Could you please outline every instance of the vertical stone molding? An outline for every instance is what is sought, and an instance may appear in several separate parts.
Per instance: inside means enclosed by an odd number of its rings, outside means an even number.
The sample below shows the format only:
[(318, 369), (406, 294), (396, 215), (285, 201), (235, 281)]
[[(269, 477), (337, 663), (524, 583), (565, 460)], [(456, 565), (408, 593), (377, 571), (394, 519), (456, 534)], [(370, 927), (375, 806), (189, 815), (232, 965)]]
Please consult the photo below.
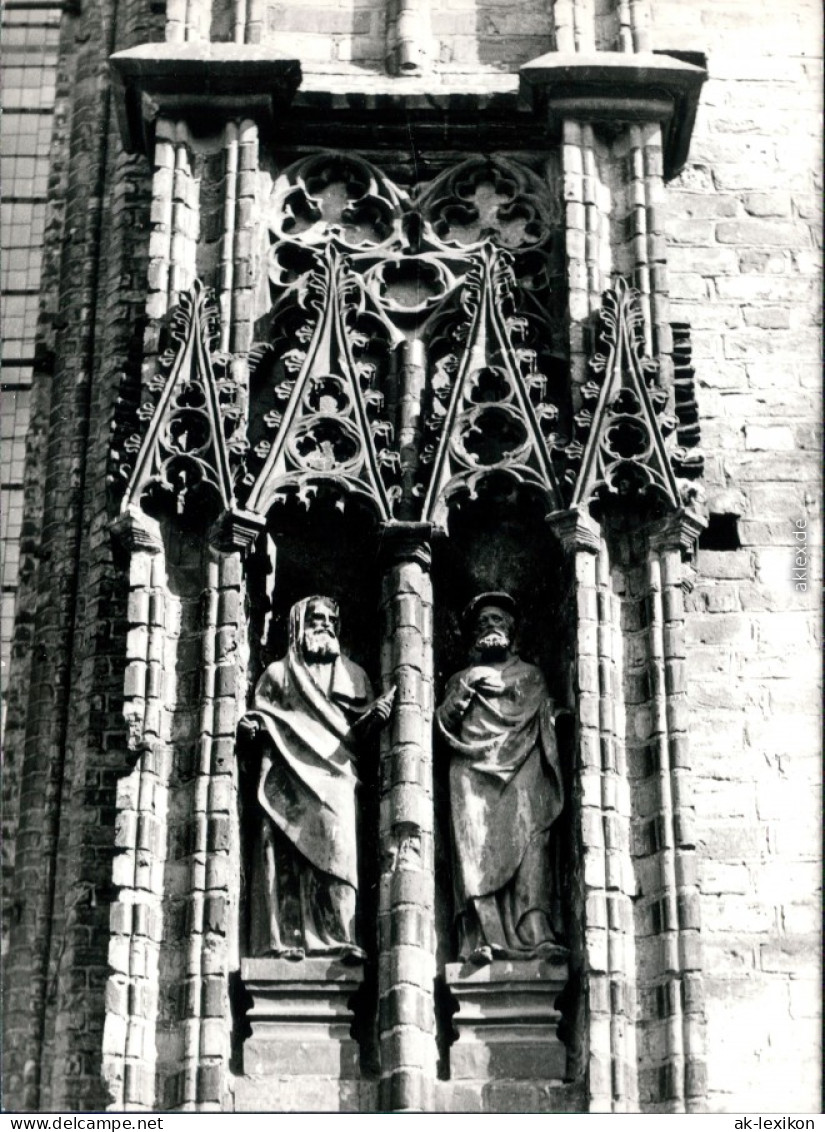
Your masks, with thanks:
[(261, 252), (256, 243), (257, 222), (256, 211), (257, 180), (259, 165), (259, 132), (256, 122), (245, 119), (227, 126), (227, 162), (225, 201), (224, 255), (222, 259), (221, 306), (222, 349), (237, 355), (247, 355), (253, 342), (253, 325), (256, 313), (253, 308), (255, 290), (261, 269)]
[(583, 921), (580, 929), (587, 1032), (587, 1075), (589, 1112), (634, 1111), (637, 1104), (635, 1010), (635, 947), (631, 899), (636, 891), (630, 861), (630, 802), (624, 744), (622, 639), (617, 603), (612, 592), (611, 553), (596, 524), (585, 512), (575, 509), (550, 516), (548, 521), (565, 550), (574, 560), (577, 619), (576, 685), (578, 746), (574, 790), (578, 804), (576, 825), (581, 855)]
[(672, 383), (672, 335), (670, 329), (665, 235), (661, 223), (663, 194), (662, 131), (658, 121), (634, 126), (628, 128), (630, 181), (629, 189), (632, 206), (628, 216), (631, 238), (634, 284), (639, 293), (644, 315), (646, 352), (657, 357), (663, 384), (669, 389)]
[(647, 565), (653, 728), (659, 789), (656, 834), (661, 885), (658, 913), (652, 917), (657, 928), (661, 981), (658, 985), (659, 1013), (664, 1019), (667, 1059), (660, 1071), (666, 1090), (663, 1099), (673, 1111), (702, 1111), (706, 1088), (704, 1054), (704, 1020), (695, 822), (687, 728), (687, 702), (684, 623), (684, 554), (692, 549), (704, 523), (694, 515), (684, 511), (659, 522), (649, 535)]
[(257, 230), (256, 203), (258, 164), (258, 125), (250, 119), (228, 121), (224, 128), (223, 210), (218, 290), (221, 328), (220, 348), (224, 353), (247, 354), (252, 344), (254, 313), (253, 307), (254, 295), (261, 268), (261, 250), (254, 241)]
[(168, 43), (195, 43), (209, 40), (212, 15), (212, 0), (168, 0), (166, 7), (166, 31), (165, 38)]
[[(129, 618), (124, 710), (136, 767), (119, 781), (113, 884), (120, 890), (112, 909), (107, 1015), (104, 1036), (104, 1069), (113, 1108), (141, 1109), (220, 1110), (224, 1093), (230, 1030), (228, 979), (230, 959), (238, 960), (232, 941), (237, 930), (238, 879), (229, 864), (237, 855), (237, 831), (233, 832), (235, 803), (234, 732), (242, 706), (245, 675), (241, 635), (242, 580), (240, 551), (212, 551), (205, 559), (200, 546), (187, 556), (175, 531), (162, 534), (157, 524), (133, 507), (116, 525), (117, 534), (131, 538)], [(197, 587), (201, 560), (206, 571)]]
[(397, 688), (391, 724), (382, 737), (381, 760), (379, 934), (379, 1029), (381, 1064), (380, 1108), (385, 1111), (432, 1111), (436, 1056), (434, 1002), (435, 955), (432, 763), (433, 671), (432, 634), (432, 585), (430, 575), (430, 524), (396, 522), (382, 526), (383, 575), (381, 605), (384, 646), (382, 652), (382, 686)]
[(588, 381), (587, 360), (590, 349), (589, 320), (599, 308), (602, 292), (609, 278), (611, 267), (608, 217), (604, 211), (610, 196), (599, 169), (598, 145), (592, 124), (566, 119), (562, 126), (562, 162), (565, 208), (565, 234), (569, 322), (569, 348), (574, 410), (582, 408), (579, 388)]
[(170, 761), (162, 740), (166, 607), (166, 577), (163, 538), (158, 525), (133, 507), (115, 524), (114, 533), (129, 554), (128, 630), (123, 714), (128, 728), (128, 749), (135, 765), (118, 783), (112, 883), (119, 892), (110, 912), (109, 975), (106, 996), (106, 1015), (103, 1037), (103, 1072), (113, 1109), (150, 1109), (155, 1104), (155, 1073), (160, 945), (162, 940), (166, 830)]
[(560, 53), (593, 54), (598, 51), (640, 52), (650, 50), (649, 35), (650, 12), (648, 0), (608, 0), (607, 4), (595, 0), (554, 0), (552, 5), (555, 33), (555, 50)]
[(398, 433), (397, 440), (401, 469), (401, 483), (402, 495), (399, 504), (399, 518), (408, 521), (414, 518), (417, 510), (417, 502), (414, 497), (420, 459), (422, 431), (422, 418), (421, 407), (426, 387), (426, 358), (423, 341), (413, 337), (409, 342), (405, 341), (402, 346), (398, 387)]
[(598, 554), (596, 574), (598, 627), (600, 718), (602, 761), (603, 828), (605, 849), (605, 863), (608, 963), (611, 1041), (612, 1103), (614, 1112), (633, 1112), (638, 1110), (637, 1053), (636, 1023), (637, 1009), (633, 905), (636, 889), (630, 854), (631, 809), (626, 748), (626, 686), (623, 640), (619, 602), (614, 591), (614, 558), (607, 541), (603, 540)]
[(201, 708), (197, 771), (193, 791), (193, 821), (194, 841), (190, 862), (188, 933), (186, 967), (186, 1000), (189, 1005), (184, 1032), (183, 1110), (219, 1111), (224, 1091), (224, 1076), (229, 1056), (229, 1028), (228, 980), (230, 952), (237, 960), (236, 949), (230, 942), (233, 927), (237, 931), (237, 879), (232, 874), (232, 861), (237, 859), (237, 845), (233, 845), (233, 815), (236, 803), (234, 746), (237, 721), (241, 713), (245, 671), (240, 644), (242, 593), (241, 553), (211, 551), (206, 570), (206, 586), (203, 597)]
[(156, 126), (149, 251), (149, 292), (146, 305), (147, 316), (152, 320), (161, 319), (175, 304), (180, 293), (190, 287), (195, 277), (199, 214), (199, 199), (198, 182), (193, 175), (193, 156), (190, 136), (186, 123), (159, 117)]

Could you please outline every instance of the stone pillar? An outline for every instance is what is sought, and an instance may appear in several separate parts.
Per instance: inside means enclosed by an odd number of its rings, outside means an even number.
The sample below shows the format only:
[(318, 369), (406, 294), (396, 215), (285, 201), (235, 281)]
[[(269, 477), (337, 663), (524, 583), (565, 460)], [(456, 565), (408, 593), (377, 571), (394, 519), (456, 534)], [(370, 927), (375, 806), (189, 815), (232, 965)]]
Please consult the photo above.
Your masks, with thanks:
[(649, 958), (658, 964), (657, 983), (663, 1044), (666, 1050), (664, 1102), (669, 1111), (703, 1111), (705, 1090), (703, 985), (699, 933), (699, 903), (695, 826), (687, 729), (683, 588), (683, 552), (692, 548), (703, 524), (699, 518), (684, 510), (655, 525), (648, 537), (647, 568), (653, 725), (658, 803), (655, 844), (659, 861), (660, 888), (653, 918), (655, 953)]
[(597, 524), (585, 513), (575, 509), (550, 516), (549, 522), (567, 554), (574, 560), (577, 622), (576, 674), (578, 751), (574, 771), (574, 797), (578, 799), (577, 828), (584, 913), (572, 946), (582, 967), (587, 1031), (586, 1050), (589, 1112), (636, 1111), (635, 954), (631, 897), (635, 888), (630, 861), (630, 808), (626, 768), (622, 741), (620, 678), (621, 653), (619, 628), (610, 590), (610, 557)]
[(128, 749), (134, 762), (133, 769), (118, 781), (112, 880), (119, 893), (110, 910), (109, 975), (106, 990), (106, 1013), (103, 1037), (103, 1073), (113, 1109), (148, 1110), (155, 1104), (156, 1027), (158, 1016), (158, 974), (162, 933), (163, 870), (166, 856), (166, 824), (170, 759), (167, 745), (162, 742), (163, 674), (165, 643), (166, 566), (162, 535), (157, 524), (133, 507), (114, 525), (114, 532), (129, 553), (128, 629), (123, 713), (128, 729)]
[(390, 725), (382, 734), (380, 834), (381, 866), (379, 902), (379, 1028), (381, 1063), (381, 1109), (393, 1111), (432, 1111), (436, 1056), (433, 995), (435, 971), (434, 882), (432, 772), (433, 662), (432, 645), (432, 585), (430, 575), (430, 524), (393, 522), (385, 524), (382, 531), (383, 576), (381, 606), (383, 628), (382, 685), (398, 688)]

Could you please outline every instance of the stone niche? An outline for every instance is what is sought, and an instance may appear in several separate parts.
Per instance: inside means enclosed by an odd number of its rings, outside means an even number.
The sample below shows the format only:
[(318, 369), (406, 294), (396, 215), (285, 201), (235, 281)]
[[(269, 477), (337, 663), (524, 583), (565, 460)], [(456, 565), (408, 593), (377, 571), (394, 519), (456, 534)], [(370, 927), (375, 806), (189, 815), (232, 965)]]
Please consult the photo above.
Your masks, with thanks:
[[(358, 890), (356, 936), (366, 955), (362, 962), (344, 962), (339, 954), (309, 954), (299, 959), (268, 954), (261, 926), (266, 914), (260, 869), (255, 860), (261, 816), (258, 770), (260, 754), (239, 740), (241, 872), (240, 991), (235, 1003), (234, 1062), (241, 1071), (235, 1082), (235, 1104), (237, 1111), (375, 1111), (378, 1075), (377, 1030), (378, 740), (375, 734), (367, 736), (357, 750), (357, 772), (360, 783), (357, 795)], [(290, 643), (290, 610), (310, 594), (323, 594), (339, 604), (341, 653), (365, 671), (374, 689), (380, 688), (376, 604), (378, 535), (374, 521), (356, 506), (341, 511), (321, 500), (309, 514), (298, 515), (287, 505), (272, 515), (248, 562), (249, 592), (249, 686), (251, 691), (269, 665), (288, 654)], [(291, 925), (301, 922), (298, 892), (286, 892), (279, 906)], [(289, 851), (288, 841), (281, 837), (274, 849), (282, 865)], [(303, 942), (283, 937), (284, 945)]]
[(456, 862), (451, 829), (449, 769), (451, 755), (443, 738), (436, 733), (433, 750), (437, 856), (444, 865), (436, 871), (436, 908), (440, 1058), (435, 1107), (443, 1111), (582, 1111), (581, 1088), (570, 1082), (578, 1063), (570, 1050), (573, 1019), (579, 1006), (572, 988), (578, 984), (576, 965), (580, 953), (576, 850), (572, 811), (573, 777), (570, 705), (575, 630), (569, 565), (530, 498), (508, 492), (488, 491), (477, 501), (469, 501), (452, 512), (446, 538), (436, 543), (433, 566), (435, 601), (435, 666), (439, 699), (450, 676), (467, 665), (467, 641), (460, 614), (473, 594), (498, 590), (513, 596), (519, 614), (515, 645), (520, 658), (541, 668), (554, 706), (564, 802), (550, 835), (553, 924), (557, 945), (546, 949), (539, 959), (505, 958), (480, 966), (456, 959)]
[[(360, 763), (359, 936), (367, 953), (364, 965), (349, 965), (336, 957), (309, 956), (299, 961), (261, 955), (248, 920), (255, 874), (249, 863), (249, 834), (258, 813), (254, 774), (246, 777), (241, 753), (241, 831), (245, 839), (241, 979), (237, 1027), (235, 1101), (237, 1111), (280, 1110), (374, 1111), (385, 1106), (379, 1089), (381, 1032), (393, 1039), (393, 1005), (382, 991), (380, 971), (407, 942), (427, 943), (433, 959), (423, 1007), (434, 1015), (425, 1038), (434, 1055), (428, 1109), (448, 1111), (578, 1111), (583, 1103), (580, 1086), (569, 1082), (577, 1067), (567, 1048), (562, 1007), (570, 1015), (570, 969), (581, 949), (576, 940), (574, 838), (571, 818), (572, 772), (569, 727), (565, 727), (572, 653), (568, 566), (550, 531), (542, 525), (528, 499), (486, 491), (480, 501), (458, 508), (433, 548), (435, 699), (440, 702), (449, 677), (466, 665), (467, 644), (460, 617), (469, 600), (487, 589), (510, 593), (519, 609), (518, 654), (541, 668), (555, 705), (565, 801), (551, 839), (555, 944), (532, 959), (497, 959), (483, 966), (457, 959), (454, 888), (455, 861), (450, 824), (449, 752), (443, 739), (433, 738), (433, 850), (436, 863), (432, 944), (423, 905), (406, 924), (379, 931), (379, 823), (393, 758), (385, 752), (379, 772), (377, 743), (365, 745)], [(309, 589), (331, 595), (341, 603), (341, 650), (366, 668), (376, 689), (381, 685), (378, 652), (387, 647), (373, 603), (380, 555), (379, 533), (366, 516), (332, 510), (296, 525), (290, 518), (273, 519), (249, 561), (251, 685), (268, 663), (286, 652), (289, 607)]]

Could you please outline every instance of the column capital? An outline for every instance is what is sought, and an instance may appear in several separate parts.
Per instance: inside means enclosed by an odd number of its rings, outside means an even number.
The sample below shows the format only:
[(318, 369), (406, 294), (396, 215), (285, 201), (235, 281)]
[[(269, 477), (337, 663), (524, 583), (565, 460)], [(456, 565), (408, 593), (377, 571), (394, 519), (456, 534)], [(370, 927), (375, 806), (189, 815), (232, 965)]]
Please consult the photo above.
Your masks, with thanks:
[(648, 541), (651, 548), (661, 551), (677, 550), (684, 555), (692, 552), (701, 533), (707, 525), (707, 519), (696, 511), (686, 508), (680, 509), (653, 523), (648, 528)]
[(601, 531), (599, 525), (586, 510), (577, 507), (554, 512), (547, 516), (546, 521), (566, 553), (571, 554), (581, 551), (597, 554), (601, 544)]
[(115, 543), (128, 552), (142, 551), (152, 554), (160, 553), (164, 547), (159, 523), (148, 515), (137, 505), (129, 505), (110, 525), (110, 532)]
[(217, 550), (226, 552), (239, 551), (244, 552), (250, 549), (266, 526), (266, 520), (260, 515), (254, 512), (237, 509), (228, 509), (221, 514), (212, 526), (209, 533), (209, 544)]
[(427, 571), (431, 564), (431, 542), (433, 535), (433, 524), (428, 522), (412, 521), (390, 521), (380, 524), (380, 555), (386, 564), (415, 561)]

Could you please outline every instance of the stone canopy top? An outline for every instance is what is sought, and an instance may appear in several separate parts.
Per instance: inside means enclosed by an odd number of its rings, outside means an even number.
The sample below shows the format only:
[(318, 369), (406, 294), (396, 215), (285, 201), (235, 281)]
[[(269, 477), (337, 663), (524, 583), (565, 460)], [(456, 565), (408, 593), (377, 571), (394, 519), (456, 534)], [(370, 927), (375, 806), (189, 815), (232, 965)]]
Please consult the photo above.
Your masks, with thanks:
[[(676, 177), (686, 161), (701, 87), (707, 77), (704, 55), (693, 52), (604, 52), (586, 53), (550, 52), (526, 63), (498, 87), (492, 100), (488, 89), (458, 90), (465, 113), (469, 102), (484, 118), (512, 120), (514, 112), (528, 110), (543, 122), (552, 138), (558, 135), (564, 119), (617, 123), (662, 122), (665, 180)], [(144, 44), (110, 56), (121, 136), (126, 150), (149, 149), (153, 122), (159, 115), (174, 116), (224, 109), (227, 114), (269, 118), (303, 92), (304, 80), (300, 61), (270, 46), (208, 42)], [(439, 88), (439, 97), (422, 99), (427, 79), (357, 74), (347, 75), (347, 97), (335, 98), (334, 112), (347, 116), (350, 111), (363, 112), (365, 99), (376, 99), (376, 108), (388, 115), (442, 116), (450, 108), (452, 91)], [(324, 93), (306, 86), (308, 100)]]

